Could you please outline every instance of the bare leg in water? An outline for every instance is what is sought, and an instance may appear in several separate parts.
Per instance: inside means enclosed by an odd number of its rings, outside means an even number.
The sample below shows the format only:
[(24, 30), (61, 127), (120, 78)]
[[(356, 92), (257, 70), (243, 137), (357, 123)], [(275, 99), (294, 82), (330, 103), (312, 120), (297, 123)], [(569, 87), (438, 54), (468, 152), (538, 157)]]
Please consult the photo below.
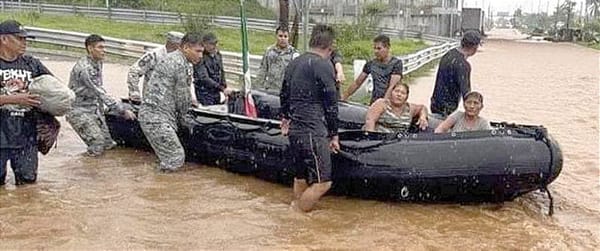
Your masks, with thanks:
[(308, 188), (308, 184), (305, 179), (298, 179), (294, 178), (293, 190), (294, 196), (294, 200), (296, 201), (300, 199), (302, 195), (306, 190)]
[(305, 180), (295, 180), (294, 185), (294, 194), (295, 200), (292, 204), (292, 206), (304, 212), (308, 212), (314, 209), (315, 205), (324, 194), (330, 189), (332, 182), (315, 183), (315, 184), (308, 186)]

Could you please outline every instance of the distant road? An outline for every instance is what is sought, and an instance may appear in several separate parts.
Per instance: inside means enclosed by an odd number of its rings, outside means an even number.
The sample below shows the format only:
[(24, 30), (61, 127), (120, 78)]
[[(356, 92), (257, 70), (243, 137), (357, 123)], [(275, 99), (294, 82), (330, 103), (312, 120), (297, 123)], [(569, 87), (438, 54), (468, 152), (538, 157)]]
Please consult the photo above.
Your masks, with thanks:
[(497, 39), (512, 40), (516, 40), (525, 39), (529, 36), (527, 35), (522, 33), (516, 29), (511, 29), (513, 28), (507, 29), (493, 29), (487, 32), (488, 37), (486, 38), (489, 39)]

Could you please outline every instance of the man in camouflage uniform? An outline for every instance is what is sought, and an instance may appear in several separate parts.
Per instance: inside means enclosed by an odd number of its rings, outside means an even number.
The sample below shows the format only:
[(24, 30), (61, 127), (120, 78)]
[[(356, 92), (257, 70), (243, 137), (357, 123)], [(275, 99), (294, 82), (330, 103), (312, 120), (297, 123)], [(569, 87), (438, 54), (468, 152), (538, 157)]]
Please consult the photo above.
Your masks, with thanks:
[(104, 112), (104, 105), (111, 109), (118, 111), (127, 119), (134, 119), (135, 115), (130, 111), (123, 108), (122, 104), (112, 97), (108, 95), (106, 91), (103, 87), (102, 72), (102, 61), (105, 55), (104, 48), (104, 39), (98, 35), (91, 35), (86, 38), (85, 43), (88, 55), (80, 59), (73, 68), (70, 75), (69, 88), (74, 91), (76, 98), (73, 104), (73, 109), (66, 115), (66, 119), (88, 147), (87, 154), (90, 156), (101, 156), (105, 150), (114, 148), (117, 144), (112, 139), (105, 121)]
[(166, 57), (167, 54), (176, 50), (179, 46), (182, 38), (184, 34), (176, 31), (167, 32), (167, 40), (165, 45), (154, 49), (146, 53), (131, 66), (128, 73), (127, 81), (129, 92), (129, 98), (134, 101), (141, 101), (141, 95), (139, 85), (139, 81), (142, 76), (144, 76), (143, 89), (144, 91), (147, 83), (156, 64)]
[(262, 90), (278, 92), (281, 88), (285, 69), (292, 59), (300, 55), (294, 47), (289, 44), (289, 33), (286, 27), (281, 26), (276, 29), (277, 41), (276, 43), (268, 48), (263, 56), (259, 70), (257, 74), (257, 79), (256, 83), (257, 89), (262, 89)]
[(166, 58), (157, 64), (148, 83), (139, 114), (140, 125), (146, 137), (160, 161), (159, 169), (165, 171), (173, 171), (183, 166), (185, 159), (185, 152), (177, 136), (178, 125), (192, 104), (191, 83), (192, 85), (193, 65), (201, 62), (203, 49), (201, 34), (189, 33), (182, 38), (181, 45), (178, 50), (168, 54)]

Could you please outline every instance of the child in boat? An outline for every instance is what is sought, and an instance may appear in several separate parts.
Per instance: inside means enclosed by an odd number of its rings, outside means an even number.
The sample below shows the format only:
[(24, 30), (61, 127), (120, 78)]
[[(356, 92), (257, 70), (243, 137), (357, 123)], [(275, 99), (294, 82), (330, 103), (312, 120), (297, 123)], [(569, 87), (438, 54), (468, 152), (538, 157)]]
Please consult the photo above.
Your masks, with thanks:
[(464, 112), (458, 111), (451, 115), (445, 120), (435, 129), (435, 133), (458, 132), (485, 130), (490, 130), (491, 128), (489, 121), (479, 116), (479, 114), (483, 107), (483, 96), (478, 92), (473, 91), (466, 94), (464, 98)]
[(372, 104), (367, 112), (364, 130), (387, 133), (407, 133), (413, 120), (417, 120), (417, 124), (421, 130), (425, 130), (428, 126), (427, 115), (427, 109), (424, 105), (418, 104), (412, 104), (407, 102), (409, 91), (408, 85), (401, 83), (397, 83), (392, 88), (391, 94), (389, 98), (381, 98), (377, 100)]

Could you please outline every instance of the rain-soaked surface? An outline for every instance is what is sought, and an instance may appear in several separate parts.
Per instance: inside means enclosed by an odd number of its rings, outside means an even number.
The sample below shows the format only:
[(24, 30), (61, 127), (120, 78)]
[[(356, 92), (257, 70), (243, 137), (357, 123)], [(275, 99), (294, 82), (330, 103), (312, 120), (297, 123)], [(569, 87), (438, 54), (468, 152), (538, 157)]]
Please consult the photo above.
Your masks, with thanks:
[[(546, 216), (548, 201), (544, 194), (536, 192), (502, 205), (431, 205), (388, 203), (331, 196), (324, 198), (316, 211), (306, 214), (297, 213), (289, 209), (291, 188), (194, 164), (187, 164), (186, 170), (171, 174), (161, 174), (154, 169), (156, 159), (152, 154), (130, 149), (116, 149), (97, 159), (82, 156), (86, 147), (64, 120), (57, 148), (41, 158), (38, 184), (16, 188), (10, 171), (8, 184), (0, 190), (0, 249), (235, 249), (304, 249), (327, 248), (360, 249), (455, 249), (459, 247), (505, 249), (598, 249), (600, 244), (600, 190), (598, 152), (599, 52), (568, 43), (536, 43), (511, 40), (489, 40), (471, 60), (473, 89), (481, 91), (485, 97), (485, 107), (481, 115), (491, 119), (545, 125), (562, 146), (565, 162), (562, 174), (550, 187), (555, 199), (555, 216)], [(126, 96), (126, 65), (106, 64), (104, 71), (106, 88), (116, 96)], [(416, 80), (411, 91), (410, 102), (427, 103), (435, 77), (427, 76)], [(74, 61), (41, 58), (55, 75), (66, 81)], [(510, 31), (496, 31), (491, 37), (515, 37)]]

